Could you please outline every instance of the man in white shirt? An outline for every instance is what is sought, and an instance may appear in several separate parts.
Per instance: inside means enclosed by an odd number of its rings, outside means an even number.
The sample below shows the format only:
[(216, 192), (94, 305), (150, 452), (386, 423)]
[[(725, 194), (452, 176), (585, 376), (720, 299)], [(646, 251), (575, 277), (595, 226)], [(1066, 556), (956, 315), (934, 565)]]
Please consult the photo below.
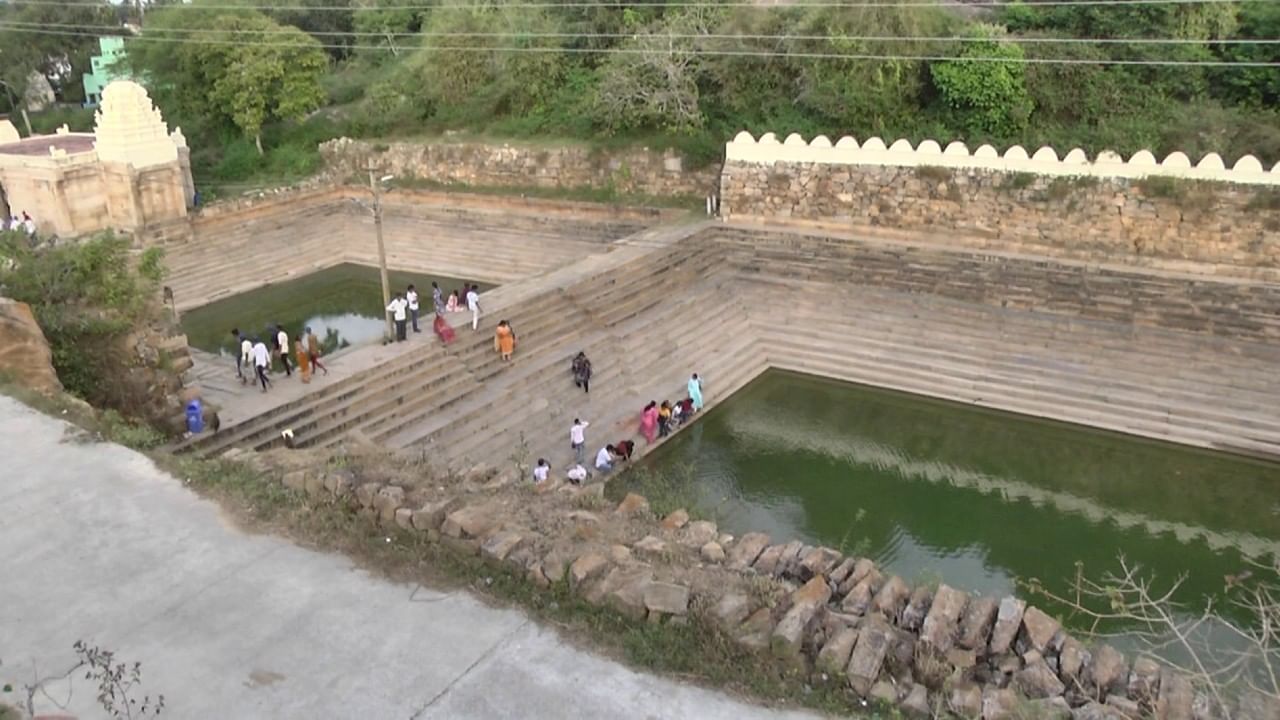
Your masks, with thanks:
[(418, 325), (419, 311), (419, 296), (414, 284), (410, 284), (407, 289), (406, 298), (412, 323), (412, 328), (415, 333), (421, 332)]
[(258, 339), (253, 345), (251, 350), (255, 371), (262, 388), (262, 392), (266, 393), (270, 382), (267, 376), (267, 370), (270, 365), (270, 354), (265, 343)]
[(614, 446), (610, 444), (604, 447), (599, 450), (595, 459), (595, 467), (597, 472), (602, 475), (606, 475), (613, 469), (614, 451)]
[(580, 485), (585, 481), (588, 475), (587, 471), (581, 464), (577, 464), (568, 470), (567, 477), (572, 484)]
[(472, 324), (473, 330), (477, 330), (479, 322), (480, 314), (479, 295), (475, 286), (471, 286), (466, 295), (466, 300), (468, 307), (472, 314)]
[(290, 351), (289, 338), (282, 324), (277, 324), (276, 342), (281, 362), (284, 367), (287, 376), (291, 377), (292, 373), (290, 361)]
[(392, 313), (396, 329), (396, 341), (402, 341), (406, 340), (407, 302), (398, 292), (386, 309), (388, 313)]
[(533, 470), (534, 483), (540, 483), (544, 482), (548, 479), (550, 467), (546, 459), (540, 458)]
[(571, 447), (574, 451), (577, 464), (581, 465), (584, 461), (585, 430), (589, 425), (589, 423), (575, 418), (575, 419), (570, 431), (571, 441)]

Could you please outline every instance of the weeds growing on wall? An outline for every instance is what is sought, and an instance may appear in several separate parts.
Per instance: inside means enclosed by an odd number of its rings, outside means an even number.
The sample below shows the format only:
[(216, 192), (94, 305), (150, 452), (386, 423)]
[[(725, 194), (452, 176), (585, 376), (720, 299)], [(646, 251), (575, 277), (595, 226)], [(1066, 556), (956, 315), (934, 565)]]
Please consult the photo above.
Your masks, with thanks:
[(159, 285), (163, 275), (162, 250), (153, 248), (136, 255), (130, 250), (130, 240), (107, 233), (82, 242), (39, 248), (32, 247), (24, 233), (0, 233), (0, 293), (29, 305), (49, 344), (56, 373), (66, 390), (94, 405), (133, 415), (135, 401), (122, 379), (132, 360), (121, 341), (129, 332), (153, 319)]

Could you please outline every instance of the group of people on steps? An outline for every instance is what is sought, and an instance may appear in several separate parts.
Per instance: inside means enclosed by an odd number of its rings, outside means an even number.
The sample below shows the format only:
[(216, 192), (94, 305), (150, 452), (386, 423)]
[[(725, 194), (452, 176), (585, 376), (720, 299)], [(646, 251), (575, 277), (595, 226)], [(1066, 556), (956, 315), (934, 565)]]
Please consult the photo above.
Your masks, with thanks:
[[(702, 379), (694, 372), (686, 385), (687, 397), (674, 403), (665, 400), (660, 403), (652, 401), (646, 405), (640, 416), (639, 431), (649, 445), (668, 435), (681, 425), (692, 420), (694, 414), (704, 407)], [(569, 432), (571, 448), (574, 453), (574, 462), (565, 473), (571, 483), (580, 484), (591, 475), (585, 467), (587, 439), (586, 432), (591, 422), (575, 418)], [(593, 463), (596, 475), (608, 475), (618, 463), (630, 461), (635, 451), (635, 442), (629, 438), (605, 445), (596, 452)], [(584, 352), (580, 352), (573, 358), (571, 370), (575, 385), (588, 392), (592, 366)], [(533, 470), (534, 483), (547, 482), (552, 468), (545, 458), (539, 458)]]
[(282, 323), (278, 323), (267, 328), (265, 334), (271, 346), (259, 336), (250, 337), (235, 328), (230, 331), (237, 344), (236, 367), (237, 376), (242, 384), (257, 382), (264, 394), (273, 383), (268, 376), (272, 369), (273, 359), (280, 362), (287, 377), (293, 377), (293, 366), (289, 355), (293, 353), (302, 383), (310, 383), (313, 368), (327, 375), (328, 370), (321, 361), (321, 343), (310, 327), (304, 328), (303, 334), (290, 345), (290, 338)]
[[(461, 290), (454, 290), (446, 300), (437, 282), (431, 282), (434, 315), (433, 330), (441, 340), (446, 344), (454, 339), (453, 330), (444, 319), (446, 313), (468, 310), (472, 313), (472, 330), (478, 330), (481, 311), (478, 286), (467, 282)], [(414, 284), (410, 284), (404, 292), (397, 291), (385, 310), (391, 315), (395, 328), (395, 342), (406, 341), (410, 324), (414, 333), (420, 332), (419, 324), (420, 306), (419, 295)]]
[[(290, 338), (282, 323), (269, 326), (266, 333), (270, 346), (258, 336), (250, 337), (236, 328), (231, 331), (239, 347), (236, 365), (237, 375), (242, 384), (256, 381), (265, 394), (273, 384), (269, 377), (274, 359), (279, 361), (287, 377), (292, 377), (291, 349), (303, 383), (310, 383), (313, 368), (327, 375), (328, 370), (321, 361), (321, 342), (308, 326), (290, 347)], [(687, 396), (679, 401), (651, 401), (641, 411), (638, 431), (650, 445), (692, 419), (693, 415), (703, 408), (702, 381), (697, 373), (693, 373), (686, 386)], [(463, 310), (459, 298), (465, 298), (465, 308), (472, 313), (472, 330), (479, 329), (480, 310), (478, 286), (468, 283), (445, 298), (437, 282), (432, 282), (432, 300), (435, 317), (433, 330), (446, 345), (454, 339), (454, 331), (444, 319), (444, 314)], [(415, 285), (410, 284), (403, 293), (397, 291), (386, 309), (395, 323), (395, 341), (406, 341), (409, 327), (419, 333), (420, 301)], [(566, 474), (570, 482), (583, 483), (590, 475), (585, 466), (586, 431), (590, 422), (576, 418), (570, 429), (570, 439), (575, 461)], [(630, 438), (600, 447), (594, 458), (595, 473), (605, 476), (612, 471), (617, 463), (630, 461), (636, 446)], [(516, 333), (508, 320), (498, 322), (494, 337), (494, 348), (503, 361), (511, 361), (515, 349)], [(591, 360), (580, 350), (572, 360), (570, 370), (575, 385), (588, 394), (593, 370)], [(533, 470), (534, 482), (544, 482), (549, 478), (550, 466), (545, 458), (540, 458)]]

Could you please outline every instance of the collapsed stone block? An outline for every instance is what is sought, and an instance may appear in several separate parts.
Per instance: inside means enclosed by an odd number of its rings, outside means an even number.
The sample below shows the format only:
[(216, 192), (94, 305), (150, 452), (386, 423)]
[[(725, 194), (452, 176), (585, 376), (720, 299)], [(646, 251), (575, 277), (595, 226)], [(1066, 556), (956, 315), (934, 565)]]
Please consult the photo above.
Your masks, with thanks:
[(738, 540), (729, 551), (728, 566), (733, 569), (743, 570), (753, 564), (770, 541), (770, 537), (763, 533), (748, 533)]
[(509, 530), (495, 533), (481, 544), (480, 549), (482, 557), (493, 562), (502, 562), (517, 548), (526, 540), (521, 533)]
[(794, 659), (798, 657), (804, 636), (817, 612), (827, 603), (831, 593), (824, 577), (819, 576), (813, 578), (807, 583), (791, 595), (791, 606), (773, 630), (771, 648), (775, 655)]
[(683, 509), (677, 509), (666, 516), (661, 523), (662, 529), (674, 531), (684, 527), (689, 521), (689, 517), (688, 512)]
[(682, 616), (687, 614), (690, 594), (689, 588), (685, 586), (666, 582), (651, 582), (644, 587), (643, 598), (645, 606), (649, 611), (651, 616), (655, 613), (661, 614)]
[(731, 593), (725, 595), (716, 603), (711, 612), (712, 617), (716, 620), (721, 627), (727, 629), (736, 627), (745, 621), (751, 613), (751, 601), (747, 595), (739, 593)]
[(445, 520), (441, 526), (441, 531), (443, 535), (456, 538), (466, 537), (471, 538), (479, 538), (487, 535), (500, 527), (500, 521), (495, 513), (485, 506), (479, 505), (473, 505), (460, 508), (447, 514)]
[(1030, 647), (1041, 653), (1045, 652), (1049, 647), (1055, 636), (1061, 629), (1061, 625), (1058, 621), (1032, 605), (1025, 610), (1022, 620), (1024, 634)]
[(859, 633), (846, 672), (850, 685), (856, 693), (865, 697), (878, 676), (891, 640), (891, 630), (877, 622), (872, 622), (859, 629)]
[(722, 547), (714, 541), (710, 541), (700, 548), (700, 555), (704, 561), (711, 563), (720, 563), (724, 562), (726, 555)]
[(1010, 596), (1004, 598), (1000, 601), (990, 640), (989, 651), (992, 655), (998, 655), (1008, 652), (1011, 648), (1021, 626), (1026, 606), (1025, 602), (1017, 598)]
[(921, 640), (933, 649), (943, 653), (952, 647), (957, 629), (957, 624), (968, 600), (967, 594), (942, 583), (935, 593), (931, 608), (922, 625)]
[(919, 630), (931, 606), (934, 592), (926, 586), (920, 586), (914, 590), (901, 614), (899, 624), (903, 629), (914, 632)]
[(1014, 675), (1014, 684), (1022, 694), (1029, 698), (1046, 698), (1061, 695), (1065, 689), (1064, 685), (1054, 672), (1043, 659), (1038, 659), (1034, 662), (1029, 664)]
[(569, 584), (571, 589), (581, 591), (582, 586), (590, 580), (602, 574), (608, 568), (608, 560), (601, 554), (594, 552), (590, 552), (579, 556), (569, 567)]
[(1100, 645), (1092, 654), (1088, 668), (1088, 678), (1098, 697), (1104, 697), (1109, 694), (1119, 691), (1127, 675), (1128, 669), (1124, 656), (1109, 645)]
[(642, 496), (635, 493), (628, 493), (616, 508), (616, 512), (621, 515), (627, 516), (649, 511), (650, 507), (647, 499)]
[(859, 633), (858, 629), (846, 626), (837, 630), (831, 638), (824, 643), (815, 660), (815, 666), (818, 671), (833, 677), (841, 675), (847, 667)]
[(959, 634), (956, 642), (965, 649), (984, 652), (988, 646), (989, 637), (997, 615), (998, 601), (991, 597), (983, 597), (972, 600), (969, 604), (960, 623)]
[(1140, 703), (1153, 704), (1157, 698), (1160, 680), (1160, 665), (1150, 657), (1140, 656), (1134, 661), (1127, 683), (1127, 696)]
[(885, 618), (891, 621), (895, 621), (904, 608), (909, 598), (910, 589), (901, 577), (894, 575), (886, 582), (873, 599), (871, 604), (870, 609), (881, 614)]

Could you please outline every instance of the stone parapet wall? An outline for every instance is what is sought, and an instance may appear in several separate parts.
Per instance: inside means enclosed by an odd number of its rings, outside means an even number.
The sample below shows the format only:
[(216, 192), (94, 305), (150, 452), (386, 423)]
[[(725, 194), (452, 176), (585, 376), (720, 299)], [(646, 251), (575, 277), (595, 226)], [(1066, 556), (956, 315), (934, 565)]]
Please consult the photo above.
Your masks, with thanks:
[(663, 197), (680, 196), (706, 197), (718, 189), (719, 167), (689, 168), (686, 160), (674, 150), (657, 151), (639, 147), (612, 151), (595, 150), (584, 146), (547, 146), (440, 141), (379, 143), (340, 138), (322, 144), (319, 149), (325, 161), (325, 175), (340, 182), (367, 176), (366, 168), (373, 164), (381, 172), (446, 185), (455, 184), (485, 187), (527, 187), (577, 189), (610, 189), (623, 193)]
[(747, 278), (763, 275), (775, 278), (870, 286), (911, 293), (926, 293), (950, 299), (1133, 325), (1207, 333), (1234, 340), (1261, 343), (1280, 340), (1280, 284), (1218, 280), (1110, 266), (950, 248), (944, 245), (868, 240), (847, 236), (809, 234), (731, 225), (708, 231), (728, 252), (729, 262)]
[(1153, 158), (1136, 156), (1127, 163), (1111, 162), (1105, 155), (1093, 163), (1073, 153), (1061, 162), (1041, 155), (1054, 153), (1044, 148), (1032, 159), (1016, 147), (1001, 157), (986, 145), (971, 157), (963, 147), (941, 151), (934, 143), (884, 149), (824, 147), (818, 141), (756, 142), (748, 138), (730, 143), (721, 183), (721, 215), (730, 219), (907, 234), (955, 245), (1101, 262), (1146, 265), (1196, 273), (1269, 278), (1280, 277), (1280, 191), (1277, 170), (1263, 172), (1255, 159), (1243, 158), (1230, 170), (1221, 169), (1221, 159), (1209, 155), (1194, 168), (1174, 155), (1158, 166)]
[[(682, 509), (656, 515), (645, 497), (632, 493), (616, 504), (603, 498), (603, 483), (578, 487), (553, 479), (535, 486), (522, 480), (518, 470), (478, 466), (455, 477), (412, 484), (389, 475), (384, 464), (368, 473), (359, 458), (344, 457), (344, 469), (334, 470), (325, 457), (303, 458), (297, 453), (259, 455), (232, 449), (223, 458), (253, 464), (288, 489), (344, 507), (384, 533), (406, 533), (467, 558), (480, 558), (492, 568), (552, 593), (564, 589), (589, 604), (609, 609), (637, 624), (702, 624), (746, 652), (769, 658), (786, 671), (782, 680), (799, 686), (848, 688), (848, 711), (861, 710), (870, 702), (916, 717), (1003, 718), (1027, 717), (1124, 718), (1181, 718), (1221, 716), (1212, 695), (1194, 679), (1144, 654), (1125, 654), (1108, 645), (1087, 645), (1067, 630), (1055, 616), (1017, 597), (975, 596), (944, 584), (912, 586), (903, 578), (878, 568), (874, 561), (755, 532), (736, 537)], [(1233, 717), (1261, 720), (1278, 708), (1256, 695), (1232, 709)]]

